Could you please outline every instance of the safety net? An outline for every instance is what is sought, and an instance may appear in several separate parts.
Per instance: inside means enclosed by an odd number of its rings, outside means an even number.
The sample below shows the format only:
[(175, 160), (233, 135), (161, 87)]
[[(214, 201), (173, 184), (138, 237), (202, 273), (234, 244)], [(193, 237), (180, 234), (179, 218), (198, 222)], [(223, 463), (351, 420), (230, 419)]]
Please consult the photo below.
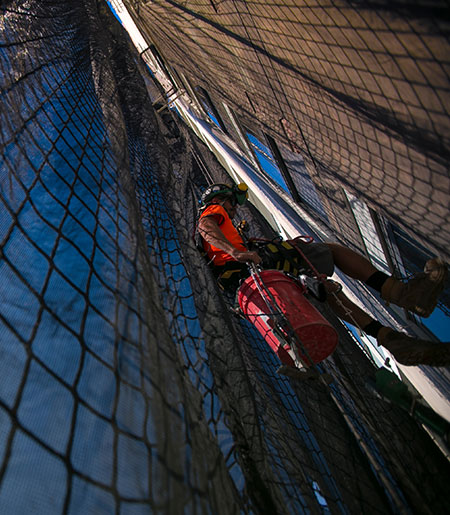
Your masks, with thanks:
[[(208, 182), (226, 180), (225, 172), (206, 148), (169, 111), (156, 115), (149, 95), (150, 75), (105, 2), (92, 0), (13, 0), (0, 3), (0, 150), (0, 513), (330, 513), (445, 512), (449, 474), (448, 461), (426, 432), (406, 411), (374, 393), (370, 385), (375, 369), (370, 359), (325, 306), (320, 307), (339, 332), (340, 344), (323, 366), (335, 379), (328, 387), (320, 381), (298, 382), (275, 373), (280, 363), (251, 325), (232, 314), (192, 239), (198, 197)], [(243, 211), (254, 235), (269, 235), (267, 224), (251, 206)]]
[(448, 0), (335, 0), (191, 0), (187, 2), (172, 0), (124, 0), (139, 28), (157, 46), (166, 62), (196, 88), (206, 90), (228, 131), (239, 142), (223, 102), (237, 114), (242, 125), (250, 129), (257, 125), (274, 138), (302, 155), (327, 206), (327, 213), (331, 224), (357, 243), (357, 237), (351, 235), (351, 215), (347, 211), (342, 187), (351, 189), (360, 198), (367, 199), (375, 210), (388, 213), (389, 219), (434, 252), (450, 259), (448, 244), (450, 234), (448, 197), (450, 190), (448, 169), (449, 143), (449, 49), (450, 13)]

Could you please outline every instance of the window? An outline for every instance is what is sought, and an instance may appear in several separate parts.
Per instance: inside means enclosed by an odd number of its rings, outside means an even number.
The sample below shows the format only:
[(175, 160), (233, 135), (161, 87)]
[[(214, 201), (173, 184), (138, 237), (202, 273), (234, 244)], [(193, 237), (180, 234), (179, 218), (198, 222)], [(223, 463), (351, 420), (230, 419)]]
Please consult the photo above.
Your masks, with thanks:
[(253, 151), (263, 171), (280, 186), (287, 192), (290, 193), (285, 181), (279, 168), (268, 146), (267, 146), (251, 132), (246, 129), (246, 135)]
[(151, 44), (150, 44), (148, 49), (151, 53), (154, 59), (154, 60), (158, 65), (160, 69), (166, 76), (171, 82), (174, 88), (177, 89), (177, 86), (166, 65), (163, 58), (162, 57), (155, 45)]
[(315, 185), (308, 172), (302, 156), (298, 153), (293, 152), (286, 146), (275, 141), (270, 135), (264, 134), (258, 138), (251, 130), (247, 129), (246, 135), (253, 151), (262, 169), (298, 203), (303, 203), (314, 210), (325, 222), (328, 222), (328, 217), (318, 194)]
[(363, 201), (344, 189), (344, 193), (346, 197), (351, 210), (357, 225), (369, 258), (374, 265), (379, 269), (389, 274), (391, 271), (379, 236), (368, 207)]
[(316, 186), (307, 170), (304, 160), (301, 154), (292, 151), (285, 145), (277, 143), (279, 149), (280, 157), (284, 162), (287, 169), (287, 173), (291, 179), (294, 188), (299, 198), (298, 201), (293, 194), (294, 200), (305, 203), (326, 222), (328, 222), (328, 217), (316, 188)]
[(205, 89), (198, 85), (195, 89), (201, 103), (206, 113), (212, 122), (225, 133), (229, 133), (223, 120), (215, 106), (209, 94)]

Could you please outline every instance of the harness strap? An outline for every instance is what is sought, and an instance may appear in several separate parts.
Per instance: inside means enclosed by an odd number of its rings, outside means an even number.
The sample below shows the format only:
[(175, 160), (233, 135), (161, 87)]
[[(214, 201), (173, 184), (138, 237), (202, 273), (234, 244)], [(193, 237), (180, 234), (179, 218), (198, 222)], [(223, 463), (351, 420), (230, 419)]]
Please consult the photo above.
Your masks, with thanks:
[(286, 241), (266, 240), (250, 240), (251, 248), (256, 250), (260, 254), (263, 259), (263, 267), (276, 269), (293, 275), (297, 275), (300, 267), (300, 263), (298, 254), (293, 246)]

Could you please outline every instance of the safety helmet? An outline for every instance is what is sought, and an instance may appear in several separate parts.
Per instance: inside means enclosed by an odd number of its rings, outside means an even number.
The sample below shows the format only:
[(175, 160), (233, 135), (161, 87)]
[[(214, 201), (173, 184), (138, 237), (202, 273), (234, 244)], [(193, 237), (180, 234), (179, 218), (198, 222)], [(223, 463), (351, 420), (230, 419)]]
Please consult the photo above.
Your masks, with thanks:
[(244, 183), (230, 185), (221, 183), (216, 183), (206, 188), (201, 197), (200, 203), (202, 207), (208, 204), (207, 203), (215, 197), (219, 195), (234, 197), (236, 201), (239, 205), (243, 205), (248, 198), (248, 186)]

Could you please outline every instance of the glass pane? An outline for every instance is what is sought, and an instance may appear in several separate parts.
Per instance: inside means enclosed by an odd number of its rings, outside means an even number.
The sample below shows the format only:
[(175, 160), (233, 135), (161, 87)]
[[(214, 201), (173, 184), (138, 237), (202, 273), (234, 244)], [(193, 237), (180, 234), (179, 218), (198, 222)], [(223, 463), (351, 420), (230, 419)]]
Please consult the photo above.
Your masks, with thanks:
[(312, 208), (327, 222), (328, 218), (319, 196), (317, 192), (316, 187), (307, 170), (303, 158), (300, 154), (292, 152), (288, 147), (277, 142), (278, 147), (288, 169), (289, 173), (302, 200)]
[(207, 114), (210, 119), (218, 128), (222, 129), (222, 128), (219, 122), (206, 102), (202, 99), (201, 98), (201, 102)]
[(368, 206), (363, 201), (344, 189), (344, 192), (347, 198), (365, 245), (366, 249), (372, 263), (379, 269), (389, 274), (391, 273), (376, 229), (371, 216)]
[(263, 170), (280, 186), (288, 193), (290, 194), (289, 190), (275, 161), (272, 154), (267, 146), (265, 145), (253, 135), (247, 132), (246, 134), (250, 143)]

